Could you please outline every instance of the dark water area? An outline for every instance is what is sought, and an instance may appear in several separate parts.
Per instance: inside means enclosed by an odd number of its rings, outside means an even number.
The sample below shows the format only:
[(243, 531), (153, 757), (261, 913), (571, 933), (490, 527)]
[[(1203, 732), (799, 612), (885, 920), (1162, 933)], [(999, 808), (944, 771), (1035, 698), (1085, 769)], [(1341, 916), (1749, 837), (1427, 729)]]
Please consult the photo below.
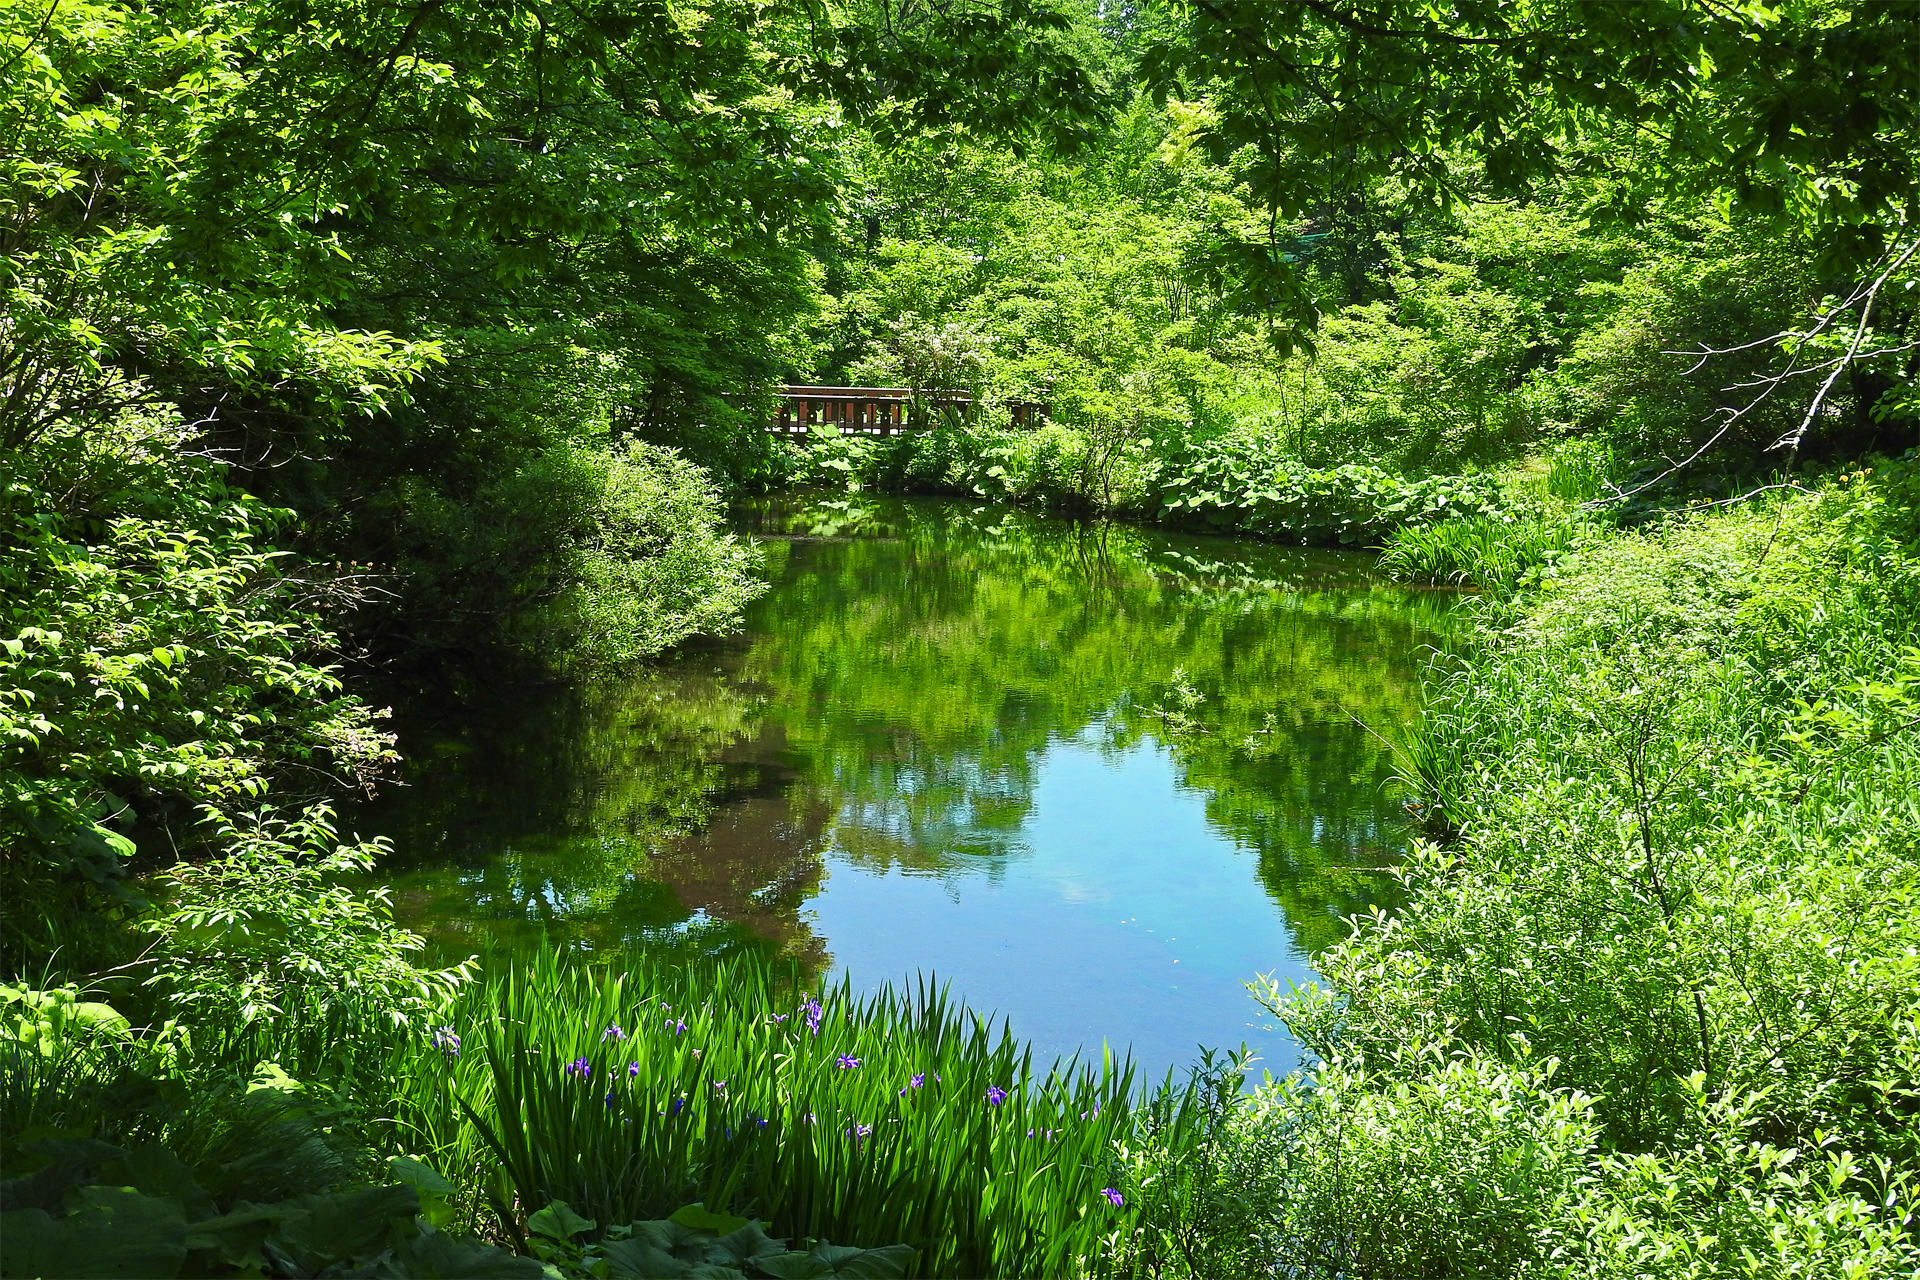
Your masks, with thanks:
[(1081, 527), (991, 508), (854, 500), (764, 507), (745, 516), (772, 584), (737, 637), (695, 645), (651, 671), (569, 687), (497, 687), (458, 702), (422, 700), (395, 708), (408, 784), (355, 815), (362, 833), (391, 836), (399, 853), (385, 865), (398, 916), (444, 955), (527, 946), (546, 935), (589, 948), (764, 949), (861, 988), (932, 973), (977, 1010), (1006, 1016), (1042, 1057), (1113, 1046), (1154, 1076), (1195, 1062), (1199, 1046), (1253, 1046), (1276, 1075), (1296, 1064), (1294, 1045), (1242, 986), (1258, 973), (1309, 982), (1315, 952), (1342, 935), (1348, 915), (1393, 900), (1391, 869), (1406, 847), (1386, 747), (1355, 720), (1384, 732), (1417, 714), (1419, 652), (1443, 623), (1450, 598), (1377, 581), (1368, 556), (1267, 547), (1113, 527)]

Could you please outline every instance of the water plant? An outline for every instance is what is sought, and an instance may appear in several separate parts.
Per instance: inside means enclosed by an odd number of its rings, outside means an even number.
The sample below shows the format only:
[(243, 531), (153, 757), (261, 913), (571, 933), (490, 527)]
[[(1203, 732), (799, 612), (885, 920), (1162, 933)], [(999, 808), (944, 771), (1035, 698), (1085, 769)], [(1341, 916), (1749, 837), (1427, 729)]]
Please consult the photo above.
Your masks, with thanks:
[[(910, 1242), (921, 1250), (917, 1271), (931, 1275), (1065, 1274), (1098, 1271), (1113, 1239), (1133, 1226), (1118, 1149), (1137, 1123), (1132, 1066), (1123, 1062), (1037, 1064), (1008, 1031), (953, 1003), (932, 980), (858, 997), (848, 984), (808, 990), (789, 972), (754, 956), (679, 968), (638, 954), (607, 966), (550, 947), (519, 963), (495, 965), (395, 1062), (403, 1142), (474, 1193), (468, 1210), (505, 1235), (526, 1240), (525, 1207), (561, 1200), (602, 1223), (661, 1217), (690, 1202), (764, 1220), (786, 1235), (839, 1241)], [(1165, 1089), (1155, 1111), (1157, 1128), (1176, 1139), (1196, 1120), (1181, 1091)], [(459, 1037), (459, 1053), (449, 1053), (447, 1026)]]
[(1514, 516), (1510, 514), (1479, 514), (1432, 524), (1400, 526), (1386, 541), (1380, 563), (1382, 569), (1400, 580), (1479, 586), (1500, 591), (1514, 590), (1533, 572), (1553, 563), (1581, 540), (1585, 525), (1573, 516)]

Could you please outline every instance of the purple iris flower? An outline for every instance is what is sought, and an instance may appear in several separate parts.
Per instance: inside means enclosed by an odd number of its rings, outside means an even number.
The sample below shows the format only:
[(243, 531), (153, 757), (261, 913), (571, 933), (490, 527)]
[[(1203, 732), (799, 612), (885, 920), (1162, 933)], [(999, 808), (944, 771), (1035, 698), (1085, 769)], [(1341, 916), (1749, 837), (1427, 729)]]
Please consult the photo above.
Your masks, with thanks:
[(1101, 1194), (1115, 1207), (1124, 1207), (1125, 1201), (1123, 1196), (1117, 1189), (1109, 1187), (1102, 1190)]
[(628, 1079), (636, 1078), (641, 1072), (641, 1065), (636, 1061), (630, 1061), (627, 1071)]
[(836, 1064), (840, 1069), (855, 1069), (861, 1067), (861, 1061), (856, 1057), (844, 1054), (837, 1057)]
[(986, 1100), (989, 1105), (997, 1107), (1001, 1105), (1008, 1095), (1008, 1091), (998, 1086), (990, 1086), (986, 1093)]
[(610, 1025), (603, 1031), (601, 1039), (603, 1043), (610, 1039), (616, 1042), (620, 1042), (627, 1038), (623, 1029), (616, 1023)]
[(817, 1035), (822, 1017), (822, 1007), (817, 1000), (809, 997), (802, 1008), (810, 1031)]
[(449, 1059), (457, 1057), (461, 1047), (461, 1040), (452, 1026), (439, 1026), (434, 1030), (431, 1041), (432, 1047), (438, 1049)]
[(588, 1079), (592, 1073), (592, 1068), (585, 1056), (568, 1063), (565, 1069), (566, 1073), (577, 1077), (582, 1080)]

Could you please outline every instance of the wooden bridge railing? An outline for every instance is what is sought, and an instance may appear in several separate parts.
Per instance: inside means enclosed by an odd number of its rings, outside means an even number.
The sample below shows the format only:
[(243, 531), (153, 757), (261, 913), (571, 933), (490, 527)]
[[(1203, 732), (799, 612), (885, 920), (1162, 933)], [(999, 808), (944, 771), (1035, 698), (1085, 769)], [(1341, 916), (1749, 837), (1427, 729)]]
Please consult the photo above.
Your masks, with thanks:
[[(805, 386), (787, 385), (777, 388), (777, 409), (767, 429), (776, 435), (807, 436), (815, 426), (831, 424), (845, 434), (889, 435), (924, 429), (929, 424), (908, 422), (908, 406), (915, 396), (910, 388)], [(934, 409), (958, 409), (963, 415), (971, 412), (973, 400), (969, 393), (956, 391), (922, 391), (919, 400)], [(1012, 401), (1015, 425), (1031, 426), (1045, 414), (1045, 406), (1032, 402)]]

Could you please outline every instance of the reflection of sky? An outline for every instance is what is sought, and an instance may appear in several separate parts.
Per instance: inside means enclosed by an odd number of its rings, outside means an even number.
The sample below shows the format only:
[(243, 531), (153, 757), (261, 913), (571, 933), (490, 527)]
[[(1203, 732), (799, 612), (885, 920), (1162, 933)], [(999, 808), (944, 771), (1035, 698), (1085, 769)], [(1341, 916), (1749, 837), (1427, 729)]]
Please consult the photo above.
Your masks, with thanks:
[(976, 1010), (1004, 1013), (1041, 1059), (1078, 1050), (1098, 1055), (1103, 1037), (1114, 1037), (1116, 1053), (1128, 1047), (1149, 1076), (1192, 1064), (1202, 1044), (1218, 1047), (1245, 1042), (1270, 1056), (1263, 1065), (1280, 1075), (1294, 1066), (1296, 1049), (1242, 986), (1252, 975), (1269, 971), (1304, 982), (1312, 971), (1291, 943), (1283, 912), (1259, 887), (1253, 855), (1238, 851), (1206, 821), (1204, 794), (1179, 787), (1176, 764), (1163, 746), (1147, 738), (1121, 753), (1095, 749), (1084, 737), (1050, 746), (1041, 761), (1032, 812), (1020, 834), (1029, 855), (1005, 864), (997, 877), (944, 875), (908, 869), (869, 870), (831, 850), (825, 883), (804, 914), (827, 941), (837, 970), (867, 989), (918, 973), (934, 973)]

